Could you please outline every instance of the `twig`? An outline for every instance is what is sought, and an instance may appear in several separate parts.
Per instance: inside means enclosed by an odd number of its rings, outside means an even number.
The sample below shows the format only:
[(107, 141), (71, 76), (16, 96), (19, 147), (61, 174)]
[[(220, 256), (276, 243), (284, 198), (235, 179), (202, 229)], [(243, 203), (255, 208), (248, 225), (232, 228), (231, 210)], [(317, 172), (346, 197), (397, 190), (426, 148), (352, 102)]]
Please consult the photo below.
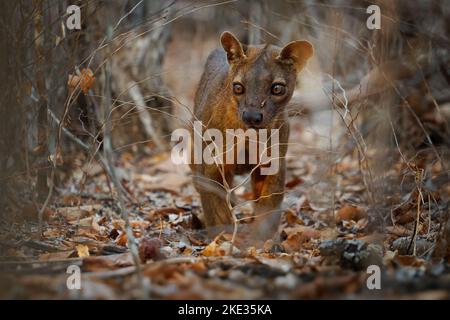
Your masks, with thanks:
[[(148, 291), (142, 275), (138, 250), (131, 226), (129, 222), (128, 212), (125, 204), (122, 187), (118, 179), (113, 161), (114, 157), (112, 146), (111, 133), (111, 127), (112, 125), (110, 121), (106, 121), (105, 123), (103, 144), (105, 157), (111, 174), (110, 176), (113, 184), (117, 191), (118, 207), (121, 215), (125, 222), (127, 241), (128, 246), (130, 250), (136, 270), (138, 281), (142, 291), (142, 298), (148, 298)], [(112, 96), (111, 89), (111, 47), (108, 45), (108, 55), (105, 67), (105, 88), (104, 115), (108, 114), (111, 107)], [(113, 32), (112, 26), (108, 23), (107, 32), (108, 43), (112, 40)]]
[(71, 264), (81, 265), (82, 261), (82, 258), (68, 258), (66, 259), (43, 260), (36, 260), (16, 261), (0, 261), (0, 265), (18, 265), (16, 266), (23, 265), (44, 264), (59, 264), (59, 263), (63, 264), (67, 263), (68, 265)]
[[(47, 111), (50, 116), (56, 123), (56, 124), (62, 128), (62, 132), (71, 140), (85, 151), (89, 153), (91, 152), (91, 148), (72, 133), (66, 128), (65, 127), (60, 125), (61, 122), (53, 112), (50, 108), (47, 108)], [(103, 156), (99, 153), (95, 153), (95, 156), (100, 163), (107, 174), (109, 176), (111, 176), (111, 171), (108, 163)]]
[(420, 185), (422, 181), (422, 171), (420, 171), (416, 173), (416, 182), (418, 183), (417, 192), (418, 190), (417, 201), (417, 212), (416, 219), (414, 227), (413, 235), (410, 243), (409, 244), (406, 252), (408, 253), (410, 249), (412, 244), (413, 244), (413, 255), (416, 256), (416, 240), (418, 232), (419, 225), (420, 219), (420, 205), (422, 200), (423, 202), (423, 196), (421, 190)]
[(39, 211), (38, 214), (38, 233), (41, 238), (42, 238), (42, 230), (43, 216), (45, 209), (46, 209), (53, 194), (54, 184), (54, 179), (55, 167), (53, 161), (52, 163), (52, 167), (50, 177), (50, 184), (47, 196), (43, 205)]

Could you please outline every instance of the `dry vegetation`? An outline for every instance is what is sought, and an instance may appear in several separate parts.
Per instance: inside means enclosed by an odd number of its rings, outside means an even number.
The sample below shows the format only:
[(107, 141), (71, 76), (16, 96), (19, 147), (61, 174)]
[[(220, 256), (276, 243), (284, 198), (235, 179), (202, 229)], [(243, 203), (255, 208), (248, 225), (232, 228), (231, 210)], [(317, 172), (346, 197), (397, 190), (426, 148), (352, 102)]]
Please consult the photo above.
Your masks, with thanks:
[[(373, 1), (382, 8), (381, 30), (370, 31), (366, 27), (368, 1), (136, 1), (73, 1), (81, 6), (82, 30), (73, 32), (65, 27), (67, 0), (2, 1), (0, 15), (1, 68), (0, 95), (0, 298), (192, 298), (450, 298), (450, 178), (449, 174), (450, 120), (450, 5), (445, 1)], [(264, 42), (281, 45), (295, 39), (307, 39), (315, 45), (317, 55), (300, 76), (299, 87), (289, 107), (292, 112), (287, 178), (280, 244), (267, 241), (261, 248), (240, 246), (228, 232), (211, 239), (202, 227), (202, 211), (187, 166), (175, 166), (170, 159), (170, 133), (176, 128), (190, 124), (194, 91), (208, 53), (219, 45), (219, 34), (228, 29), (250, 44)], [(236, 189), (238, 233), (252, 217), (251, 193), (245, 184)], [(382, 268), (382, 289), (373, 291), (366, 289), (367, 266), (375, 264)], [(67, 266), (76, 265), (82, 269), (82, 290), (67, 290)]]

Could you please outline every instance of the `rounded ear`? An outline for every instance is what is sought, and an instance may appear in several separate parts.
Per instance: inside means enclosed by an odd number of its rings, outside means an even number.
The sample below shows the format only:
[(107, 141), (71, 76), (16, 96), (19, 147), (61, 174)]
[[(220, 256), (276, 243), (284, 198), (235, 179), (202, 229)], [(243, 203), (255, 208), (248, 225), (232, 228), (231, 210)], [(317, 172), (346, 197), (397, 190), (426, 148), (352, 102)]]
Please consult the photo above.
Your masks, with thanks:
[(243, 48), (241, 44), (237, 38), (231, 33), (227, 31), (223, 32), (220, 39), (222, 47), (226, 51), (227, 55), (228, 62), (231, 64), (236, 62), (246, 57), (244, 53)]
[(293, 64), (297, 71), (298, 72), (305, 66), (308, 59), (312, 57), (314, 53), (313, 45), (307, 41), (303, 40), (301, 41), (294, 41), (287, 44), (281, 51), (277, 59), (282, 62), (289, 64)]

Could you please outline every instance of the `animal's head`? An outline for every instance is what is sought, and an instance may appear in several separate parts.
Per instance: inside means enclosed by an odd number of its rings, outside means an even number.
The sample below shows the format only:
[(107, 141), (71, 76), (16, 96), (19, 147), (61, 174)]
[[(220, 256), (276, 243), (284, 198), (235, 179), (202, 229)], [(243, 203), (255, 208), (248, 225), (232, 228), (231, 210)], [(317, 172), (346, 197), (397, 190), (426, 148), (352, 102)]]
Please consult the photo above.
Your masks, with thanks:
[(294, 41), (281, 48), (270, 46), (248, 46), (245, 50), (237, 38), (229, 32), (224, 32), (221, 36), (221, 45), (226, 52), (229, 65), (231, 82), (229, 88), (238, 106), (238, 116), (247, 127), (258, 128), (264, 128), (271, 122), (276, 115), (280, 113), (292, 97), (296, 83), (297, 75), (303, 68), (308, 60), (313, 54), (313, 47), (308, 41)]

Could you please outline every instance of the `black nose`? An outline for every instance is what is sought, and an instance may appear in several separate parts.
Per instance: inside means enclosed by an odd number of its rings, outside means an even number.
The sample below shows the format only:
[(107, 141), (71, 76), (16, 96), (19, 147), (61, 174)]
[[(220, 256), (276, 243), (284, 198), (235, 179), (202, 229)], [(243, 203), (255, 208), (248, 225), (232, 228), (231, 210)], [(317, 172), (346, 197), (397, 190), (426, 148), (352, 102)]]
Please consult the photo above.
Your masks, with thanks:
[(246, 124), (251, 125), (260, 125), (263, 119), (263, 115), (261, 112), (255, 111), (244, 111), (242, 117), (243, 120)]

